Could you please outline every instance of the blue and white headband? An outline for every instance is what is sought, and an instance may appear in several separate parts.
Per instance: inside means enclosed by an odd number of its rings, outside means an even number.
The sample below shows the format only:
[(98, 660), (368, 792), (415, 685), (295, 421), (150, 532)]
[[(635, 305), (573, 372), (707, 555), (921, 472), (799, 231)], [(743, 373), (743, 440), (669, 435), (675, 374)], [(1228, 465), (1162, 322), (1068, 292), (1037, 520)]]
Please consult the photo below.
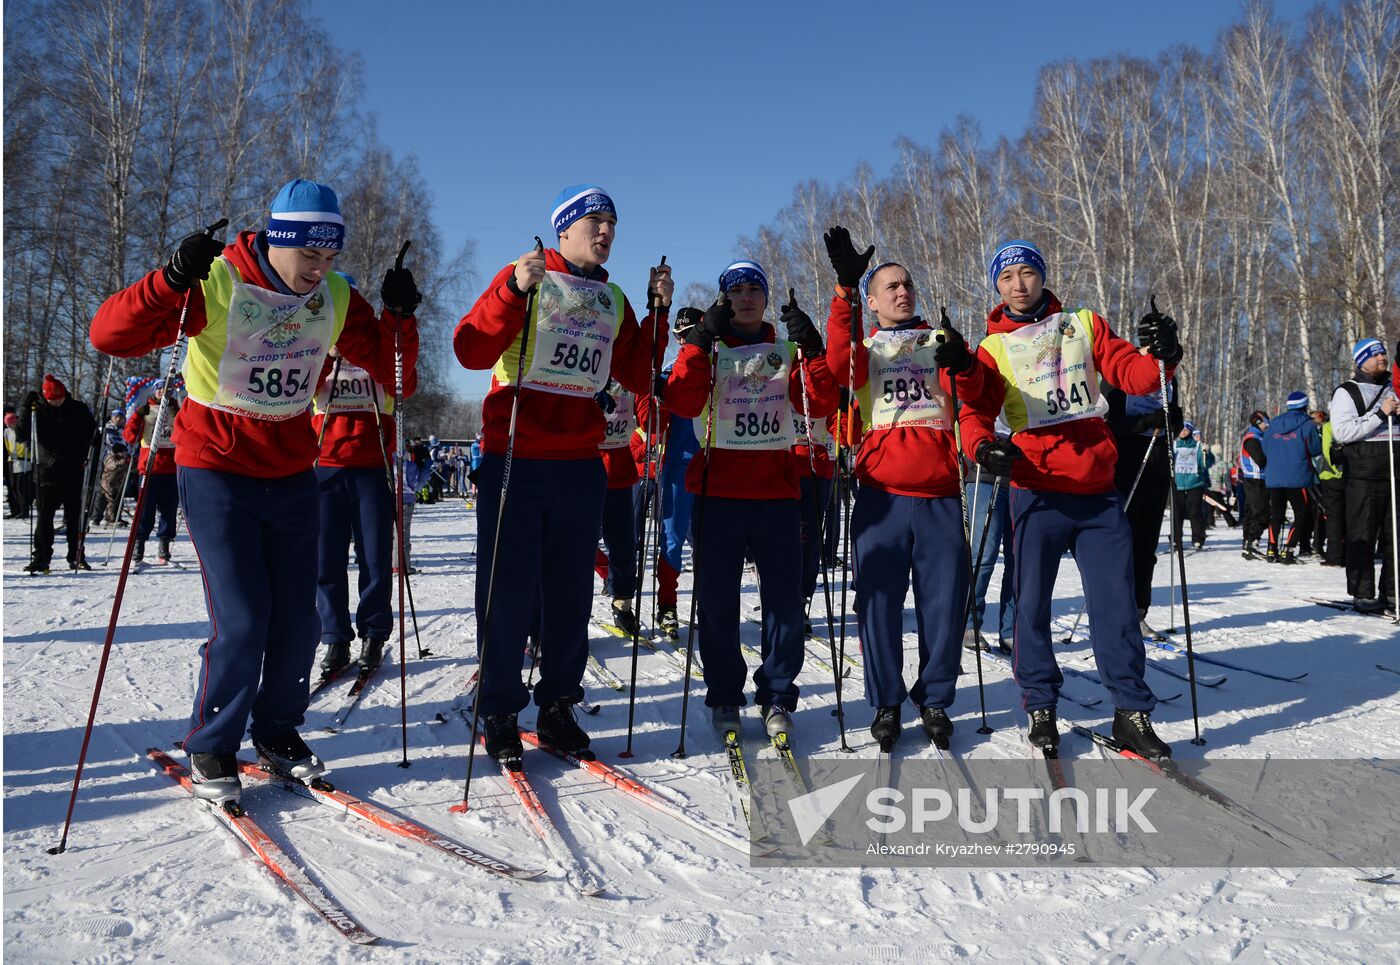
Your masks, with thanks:
[(1046, 264), (1042, 253), (1033, 243), (1020, 239), (1007, 242), (1000, 246), (992, 257), (989, 268), (989, 279), (993, 291), (997, 291), (997, 278), (1006, 268), (1018, 264), (1026, 264), (1033, 268), (1040, 276), (1043, 285), (1047, 275)]
[(860, 297), (863, 305), (869, 295), (868, 288), (875, 275), (881, 270), (887, 267), (898, 266), (896, 262), (887, 261), (883, 262), (868, 270), (862, 277), (858, 286)]
[(269, 246), (289, 248), (319, 248), (339, 251), (344, 247), (345, 227), (335, 192), (328, 186), (304, 179), (296, 179), (284, 185), (270, 206), (270, 215), (265, 233)]
[(556, 197), (552, 206), (551, 221), (557, 237), (575, 221), (589, 214), (602, 211), (610, 213), (616, 218), (617, 212), (613, 201), (604, 189), (595, 185), (578, 184), (565, 187)]
[(1352, 353), (1355, 365), (1359, 368), (1373, 357), (1380, 355), (1386, 355), (1387, 351), (1384, 345), (1378, 338), (1366, 338), (1357, 343)]
[(769, 284), (766, 274), (760, 265), (752, 261), (738, 261), (731, 264), (723, 270), (719, 277), (719, 285), (721, 292), (729, 292), (733, 287), (743, 284), (756, 284), (760, 286), (766, 298), (769, 293)]

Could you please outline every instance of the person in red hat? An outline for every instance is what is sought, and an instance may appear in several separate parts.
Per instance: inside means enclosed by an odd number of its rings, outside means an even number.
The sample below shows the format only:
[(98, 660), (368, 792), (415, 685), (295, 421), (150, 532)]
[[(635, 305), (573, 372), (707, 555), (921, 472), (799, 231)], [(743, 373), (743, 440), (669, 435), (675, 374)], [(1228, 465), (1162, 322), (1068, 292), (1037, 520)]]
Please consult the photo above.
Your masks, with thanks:
[(88, 406), (69, 395), (63, 381), (48, 373), (40, 391), (30, 391), (23, 404), (16, 429), (17, 443), (31, 444), (31, 433), (38, 432), (31, 450), (35, 459), (34, 480), (37, 514), (31, 560), (25, 571), (31, 575), (48, 572), (53, 551), (54, 517), (62, 506), (68, 547), (66, 557), (71, 570), (90, 569), (82, 554), (82, 500), (84, 469), (97, 424)]

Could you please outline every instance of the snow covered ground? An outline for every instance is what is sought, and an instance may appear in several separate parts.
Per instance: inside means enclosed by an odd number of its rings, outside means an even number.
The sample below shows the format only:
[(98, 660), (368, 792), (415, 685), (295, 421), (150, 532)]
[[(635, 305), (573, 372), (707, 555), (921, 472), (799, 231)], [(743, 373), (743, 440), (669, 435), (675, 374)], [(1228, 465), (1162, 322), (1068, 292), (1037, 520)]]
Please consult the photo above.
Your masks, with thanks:
[[(59, 836), (121, 555), (90, 573), (25, 577), (27, 529), (23, 521), (4, 521), (4, 953), (12, 961), (252, 960), (444, 962), (717, 960), (815, 963), (970, 958), (994, 961), (1400, 960), (1400, 888), (1368, 887), (1334, 870), (751, 870), (740, 855), (539, 753), (525, 758), (546, 807), (609, 888), (601, 898), (580, 898), (549, 862), (493, 768), (479, 760), (470, 814), (450, 814), (464, 777), (466, 730), (455, 717), (437, 724), (472, 667), (474, 517), (457, 501), (418, 509), (414, 524), (415, 598), (427, 659), (410, 661), (407, 678), (410, 769), (400, 769), (398, 673), (377, 682), (339, 734), (320, 733), (341, 702), (339, 686), (313, 702), (304, 731), (342, 786), (470, 845), (550, 873), (535, 881), (507, 882), (269, 786), (245, 791), (244, 804), (384, 944), (368, 950), (348, 945), (265, 872), (232, 836), (144, 759), (144, 749), (180, 738), (194, 685), (195, 650), (207, 629), (197, 568), (148, 570), (130, 582), (66, 855), (46, 854)], [(1196, 647), (1257, 668), (1310, 673), (1302, 683), (1283, 683), (1228, 670), (1224, 686), (1199, 692), (1207, 747), (1192, 748), (1189, 699), (1159, 706), (1155, 719), (1180, 756), (1400, 757), (1400, 675), (1377, 671), (1377, 661), (1400, 667), (1400, 635), (1392, 623), (1308, 605), (1304, 596), (1343, 596), (1344, 575), (1312, 564), (1285, 568), (1240, 560), (1237, 531), (1220, 528), (1189, 564)], [(642, 654), (635, 759), (624, 765), (721, 823), (741, 821), (720, 748), (693, 693), (687, 761), (674, 762), (681, 680), (659, 657)], [(953, 749), (967, 756), (1023, 757), (1012, 732), (1015, 690), (1005, 670), (991, 668), (986, 692), (995, 737), (978, 737), (974, 678), (960, 688)], [(810, 661), (796, 723), (802, 752), (820, 755), (835, 747), (832, 681)], [(602, 712), (584, 720), (602, 760), (617, 764), (627, 725), (626, 696), (590, 686)], [(859, 675), (845, 684), (852, 747), (873, 755)], [(1057, 589), (1057, 622), (1067, 628), (1082, 599), (1078, 573), (1067, 559)], [(624, 678), (630, 663), (622, 642), (598, 632), (594, 652)], [(1167, 625), (1167, 572), (1160, 564), (1154, 624)], [(1105, 719), (1062, 701), (1062, 719), (1097, 724)], [(1084, 741), (1066, 738), (1066, 754), (1091, 754)], [(1152, 674), (1158, 692), (1182, 689), (1166, 676)], [(190, 543), (180, 538), (176, 557), (192, 563)], [(922, 740), (907, 721), (906, 750)], [(758, 626), (744, 625), (744, 638), (756, 644)], [(89, 553), (101, 562), (104, 532)], [(1083, 643), (1060, 652), (1088, 657)], [(1181, 670), (1185, 659), (1155, 653)]]

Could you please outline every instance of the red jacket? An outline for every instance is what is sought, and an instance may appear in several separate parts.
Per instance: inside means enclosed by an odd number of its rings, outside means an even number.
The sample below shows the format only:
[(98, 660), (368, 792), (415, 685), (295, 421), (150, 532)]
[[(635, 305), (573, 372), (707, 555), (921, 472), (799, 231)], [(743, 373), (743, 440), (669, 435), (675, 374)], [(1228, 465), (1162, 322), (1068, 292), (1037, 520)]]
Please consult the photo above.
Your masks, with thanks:
[[(1056, 425), (1016, 432), (1012, 440), (1027, 458), (1015, 460), (1011, 485), (1025, 489), (1060, 493), (1101, 494), (1113, 490), (1118, 448), (1104, 418), (1089, 417)], [(1093, 361), (1099, 378), (1129, 394), (1154, 394), (1160, 385), (1157, 360), (1113, 333), (1104, 318), (1094, 314)], [(964, 407), (961, 419), (964, 449), (969, 458), (974, 458), (979, 443), (995, 437), (994, 420), (1001, 410), (1009, 383), (1001, 374), (985, 346), (978, 347), (978, 360), (987, 368), (984, 391)], [(1007, 317), (1005, 302), (993, 309), (988, 315), (988, 334), (1010, 332), (1063, 310), (1060, 301), (1047, 289), (1046, 303), (1034, 320), (1017, 321)], [(1165, 378), (1172, 379), (1175, 370), (1168, 366)]]
[[(522, 386), (513, 453), (518, 457), (556, 460), (596, 458), (605, 435), (605, 415), (593, 399), (541, 391)], [(514, 273), (514, 263), (501, 269), (454, 331), (453, 346), (457, 359), (467, 369), (484, 370), (493, 368), (526, 324), (527, 297), (516, 294), (506, 282)], [(623, 319), (613, 344), (610, 373), (627, 391), (646, 393), (652, 376), (652, 317), (639, 326), (630, 304), (625, 302)], [(483, 403), (483, 451), (499, 455), (505, 453), (515, 386), (499, 384), (493, 376), (492, 385)], [(546, 267), (549, 271), (569, 272), (568, 264), (558, 250), (545, 249)], [(660, 324), (656, 357), (658, 363), (665, 350), (667, 327)], [(607, 273), (600, 270), (598, 278), (605, 281)]]
[[(328, 415), (324, 413), (312, 414), (312, 429), (321, 441), (318, 465), (330, 468), (384, 468), (386, 454), (392, 455), (396, 449), (396, 425), (394, 416), (381, 411), (377, 417), (383, 449), (375, 438), (376, 417), (373, 411), (342, 411), (332, 414), (322, 436), (322, 425)], [(323, 368), (318, 393), (329, 378), (335, 361), (328, 357)], [(379, 404), (382, 411), (385, 397), (381, 395)], [(408, 387), (406, 383), (405, 390), (407, 398)]]
[[(711, 448), (713, 464), (707, 480), (707, 494), (717, 497), (751, 499), (800, 498), (799, 476), (792, 450), (745, 451)], [(687, 343), (680, 350), (667, 385), (665, 403), (672, 412), (684, 418), (696, 418), (704, 411), (711, 380), (710, 356), (696, 346)], [(837, 390), (825, 358), (819, 357), (803, 360), (799, 370), (805, 372), (809, 410), (812, 418), (823, 418), (833, 412), (837, 403)], [(702, 429), (697, 431), (702, 449), (691, 461), (686, 478), (687, 491), (699, 494), (706, 458)], [(793, 377), (789, 385), (789, 401), (800, 409), (802, 405), (802, 384)], [(776, 335), (773, 327), (764, 322), (760, 342), (775, 343)], [(731, 348), (749, 344), (736, 336), (726, 336), (723, 341)]]
[[(955, 436), (953, 432), (926, 427), (895, 426), (868, 431), (860, 442), (855, 470), (860, 483), (894, 494), (919, 497), (946, 497), (959, 495), (959, 482)], [(849, 302), (838, 295), (833, 297), (828, 318), (828, 358), (839, 381), (844, 384), (851, 374), (850, 364), (854, 348), (854, 383), (848, 387), (852, 395), (867, 383), (869, 375), (868, 351), (862, 342), (851, 345), (852, 308)], [(984, 390), (984, 368), (975, 363), (968, 371), (957, 376), (959, 402), (967, 402)], [(948, 370), (939, 370), (939, 381), (944, 393), (951, 393), (952, 385)], [(933, 327), (924, 322), (914, 327), (927, 330)]]
[[(309, 469), (316, 457), (316, 438), (309, 409), (293, 418), (279, 421), (262, 420), (214, 409), (187, 398), (174, 425), (177, 465), (214, 470), (259, 478), (281, 478)], [(172, 344), (176, 340), (185, 293), (171, 289), (159, 268), (127, 288), (110, 296), (97, 312), (90, 327), (91, 341), (100, 351), (119, 357), (136, 358)], [(366, 300), (352, 289), (345, 323), (337, 344), (342, 355), (369, 371), (377, 381), (392, 383), (394, 374), (394, 330), (398, 318), (387, 311), (378, 318)], [(223, 251), (247, 284), (273, 289), (277, 287), (263, 274), (255, 246), (256, 232), (241, 232)], [(416, 320), (411, 317), (402, 321), (405, 388), (409, 393), (416, 384), (418, 337)], [(196, 337), (207, 325), (202, 287), (197, 284), (189, 290), (186, 333)]]
[[(149, 399), (146, 405), (133, 411), (123, 430), (123, 437), (127, 443), (133, 445), (141, 442), (137, 463), (138, 474), (145, 474), (149, 456), (149, 447), (141, 440), (145, 430), (146, 417), (155, 421), (159, 404)], [(174, 447), (157, 447), (154, 464), (151, 471), (153, 475), (165, 475), (172, 474), (176, 471), (175, 452)], [(167, 412), (167, 418), (176, 418), (179, 412), (173, 401)], [(149, 415), (144, 417), (141, 413), (141, 408), (149, 408)]]

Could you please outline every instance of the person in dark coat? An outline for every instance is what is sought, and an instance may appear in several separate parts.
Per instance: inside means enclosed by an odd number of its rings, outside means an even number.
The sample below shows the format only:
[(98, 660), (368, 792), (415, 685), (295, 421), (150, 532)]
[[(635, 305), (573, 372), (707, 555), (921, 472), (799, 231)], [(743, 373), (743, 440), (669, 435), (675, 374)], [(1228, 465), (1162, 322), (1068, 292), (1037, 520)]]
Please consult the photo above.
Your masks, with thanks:
[(41, 391), (30, 391), (22, 406), (23, 416), (15, 427), (18, 441), (30, 443), (31, 425), (29, 413), (34, 415), (33, 427), (37, 432), (34, 475), (37, 515), (31, 561), (24, 571), (33, 574), (47, 571), (53, 554), (54, 518), (59, 507), (63, 509), (67, 540), (67, 559), (70, 570), (90, 569), (82, 554), (82, 508), (84, 469), (96, 428), (96, 422), (88, 406), (69, 395), (64, 384), (52, 374), (45, 376)]

